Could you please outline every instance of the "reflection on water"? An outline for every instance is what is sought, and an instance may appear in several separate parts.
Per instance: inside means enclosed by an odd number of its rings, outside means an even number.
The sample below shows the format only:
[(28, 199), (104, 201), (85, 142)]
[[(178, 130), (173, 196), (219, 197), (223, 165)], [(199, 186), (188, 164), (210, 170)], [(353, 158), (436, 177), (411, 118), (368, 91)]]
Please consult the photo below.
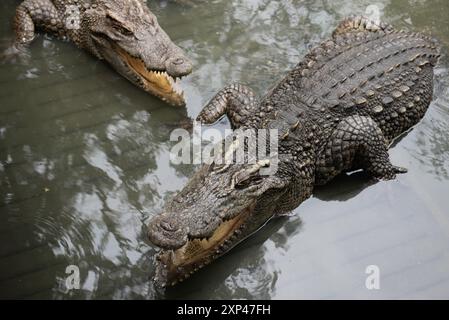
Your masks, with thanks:
[[(449, 86), (447, 48), (449, 43), (448, 2), (444, 0), (420, 0), (380, 1), (376, 4), (385, 20), (403, 28), (428, 31), (440, 38), (445, 47), (441, 65), (436, 69), (435, 100), (422, 122), (399, 142), (390, 152), (393, 161), (410, 169), (395, 181), (374, 183), (362, 173), (342, 177), (317, 191), (315, 196), (296, 209), (293, 217), (274, 220), (249, 240), (175, 289), (157, 293), (150, 280), (155, 249), (146, 242), (145, 221), (161, 210), (165, 199), (182, 187), (196, 168), (170, 165), (169, 158), (171, 125), (198, 113), (205, 102), (225, 84), (238, 80), (246, 83), (262, 94), (304, 55), (309, 47), (327, 37), (340, 18), (352, 13), (363, 13), (371, 1), (273, 1), (257, 0), (209, 1), (197, 6), (193, 0), (191, 6), (156, 0), (149, 5), (174, 41), (180, 44), (194, 61), (195, 72), (184, 81), (188, 103), (186, 110), (169, 107), (129, 84), (103, 63), (67, 43), (40, 35), (30, 48), (30, 59), (21, 63), (0, 65), (0, 297), (35, 298), (316, 298), (449, 298), (449, 214), (446, 200), (449, 189)], [(0, 45), (5, 46), (12, 38), (10, 23), (16, 1), (3, 1), (0, 5)], [(366, 266), (376, 264), (381, 270), (381, 291), (370, 291), (365, 288)], [(73, 264), (79, 266), (81, 273), (81, 290), (67, 291), (65, 268)], [(228, 125), (223, 120), (218, 126), (222, 128)]]

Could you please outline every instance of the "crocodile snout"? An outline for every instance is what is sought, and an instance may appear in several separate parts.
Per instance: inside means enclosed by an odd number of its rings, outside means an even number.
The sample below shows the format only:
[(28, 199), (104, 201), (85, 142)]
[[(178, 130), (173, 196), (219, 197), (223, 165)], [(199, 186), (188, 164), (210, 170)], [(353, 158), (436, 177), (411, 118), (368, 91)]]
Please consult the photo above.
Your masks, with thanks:
[(166, 64), (166, 69), (167, 73), (171, 75), (173, 77), (179, 77), (187, 75), (191, 73), (192, 71), (192, 64), (187, 58), (180, 56), (176, 56), (167, 60), (165, 64)]
[(159, 215), (152, 219), (149, 224), (148, 229), (148, 236), (150, 241), (154, 244), (164, 249), (175, 249), (179, 248), (185, 244), (188, 239), (186, 230), (182, 228), (178, 221), (170, 218), (163, 215)]

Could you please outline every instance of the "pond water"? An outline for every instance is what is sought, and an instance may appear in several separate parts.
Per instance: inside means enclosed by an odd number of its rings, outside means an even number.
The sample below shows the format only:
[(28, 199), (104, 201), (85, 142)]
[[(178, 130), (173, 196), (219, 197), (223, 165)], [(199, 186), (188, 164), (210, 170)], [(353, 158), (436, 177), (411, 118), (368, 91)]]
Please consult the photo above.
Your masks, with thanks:
[[(151, 281), (155, 250), (145, 238), (146, 222), (161, 210), (165, 199), (182, 187), (196, 169), (190, 166), (176, 166), (169, 163), (171, 127), (187, 115), (194, 117), (219, 89), (230, 82), (243, 81), (262, 94), (302, 58), (310, 46), (327, 38), (341, 18), (352, 13), (363, 14), (372, 1), (227, 0), (191, 1), (190, 5), (161, 1), (149, 1), (149, 6), (158, 17), (160, 24), (194, 61), (194, 73), (183, 81), (187, 99), (187, 108), (171, 108), (133, 86), (104, 64), (68, 43), (41, 34), (31, 45), (29, 62), (0, 65), (0, 298), (104, 299), (217, 298), (235, 299), (362, 298), (449, 298), (449, 62), (447, 51), (449, 44), (449, 2), (445, 0), (384, 0), (376, 2), (383, 20), (401, 28), (432, 33), (443, 44), (443, 56), (436, 70), (434, 101), (422, 122), (390, 150), (392, 161), (409, 169), (409, 173), (399, 176), (395, 181), (373, 183), (363, 175), (344, 176), (316, 191), (315, 195), (296, 209), (294, 216), (273, 221), (247, 241), (173, 290), (162, 293), (155, 290)], [(11, 22), (17, 1), (5, 0), (0, 3), (0, 45), (4, 46), (12, 40)], [(81, 289), (68, 291), (65, 286), (66, 268), (71, 264), (80, 268)], [(380, 290), (368, 290), (365, 285), (369, 265), (378, 266), (380, 273)], [(222, 129), (229, 126), (225, 119), (216, 126)]]

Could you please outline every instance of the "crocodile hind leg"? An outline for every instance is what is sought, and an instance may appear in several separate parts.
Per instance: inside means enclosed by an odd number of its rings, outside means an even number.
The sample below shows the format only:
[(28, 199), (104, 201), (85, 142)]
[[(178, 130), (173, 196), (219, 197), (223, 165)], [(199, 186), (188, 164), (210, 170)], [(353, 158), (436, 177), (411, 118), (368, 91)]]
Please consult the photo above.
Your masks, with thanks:
[(246, 86), (241, 84), (232, 84), (219, 91), (203, 109), (198, 116), (196, 120), (204, 124), (211, 124), (219, 120), (222, 116), (227, 115), (232, 127), (237, 128), (245, 124), (248, 118), (253, 115), (258, 107), (256, 96), (253, 91), (253, 90)]
[(9, 51), (9, 55), (18, 54), (24, 51), (25, 47), (32, 42), (35, 36), (35, 30), (38, 28), (42, 29), (48, 32), (60, 34), (64, 29), (63, 22), (56, 8), (50, 0), (25, 0), (17, 7), (14, 22), (15, 39), (13, 46)]
[(389, 159), (387, 142), (381, 130), (375, 121), (368, 117), (355, 115), (344, 119), (338, 124), (329, 141), (319, 155), (316, 168), (316, 185), (324, 184), (343, 171), (356, 168), (361, 168), (365, 170), (375, 178), (387, 180), (395, 178), (396, 174), (408, 172), (406, 169), (392, 165)]

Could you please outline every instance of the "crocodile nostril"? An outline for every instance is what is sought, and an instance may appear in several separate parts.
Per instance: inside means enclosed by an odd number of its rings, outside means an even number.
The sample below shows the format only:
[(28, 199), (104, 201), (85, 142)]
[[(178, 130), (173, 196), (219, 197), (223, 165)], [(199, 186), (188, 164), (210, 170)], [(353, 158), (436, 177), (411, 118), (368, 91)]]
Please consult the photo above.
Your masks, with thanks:
[(176, 59), (171, 61), (172, 64), (176, 65), (180, 65), (184, 63), (184, 59), (182, 58), (178, 58)]
[(163, 214), (155, 217), (149, 222), (148, 229), (147, 233), (149, 241), (153, 244), (159, 247), (166, 249), (175, 249), (179, 248), (185, 244), (188, 240), (188, 230), (185, 229), (176, 216), (166, 216), (169, 214)]
[(165, 230), (165, 231), (172, 232), (176, 231), (178, 229), (175, 225), (168, 221), (161, 221), (160, 224), (161, 228)]

